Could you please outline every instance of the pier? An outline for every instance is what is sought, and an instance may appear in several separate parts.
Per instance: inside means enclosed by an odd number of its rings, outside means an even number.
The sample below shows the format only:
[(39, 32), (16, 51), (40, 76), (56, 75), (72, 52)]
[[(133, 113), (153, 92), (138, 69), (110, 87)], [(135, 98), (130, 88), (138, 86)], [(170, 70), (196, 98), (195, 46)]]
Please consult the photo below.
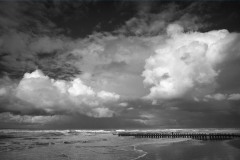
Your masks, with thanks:
[(137, 138), (190, 138), (200, 140), (226, 140), (236, 138), (240, 138), (240, 133), (179, 133), (175, 132), (167, 133), (156, 133), (138, 132), (120, 132), (119, 131), (118, 136), (131, 136)]

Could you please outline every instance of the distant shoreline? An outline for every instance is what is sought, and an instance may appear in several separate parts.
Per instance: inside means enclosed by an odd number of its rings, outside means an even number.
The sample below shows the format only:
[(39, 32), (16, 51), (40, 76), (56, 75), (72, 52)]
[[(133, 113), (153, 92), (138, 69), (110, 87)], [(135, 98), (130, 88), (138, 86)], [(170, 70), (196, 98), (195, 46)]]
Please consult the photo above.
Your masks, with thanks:
[(198, 131), (205, 130), (240, 130), (240, 128), (164, 128), (142, 129), (144, 128), (138, 129), (120, 129), (116, 128), (110, 129), (103, 129), (105, 128), (99, 129), (88, 129), (84, 128), (80, 129), (82, 128), (76, 129), (78, 128), (73, 129), (69, 128), (63, 129), (53, 129), (55, 128), (51, 129), (37, 128), (0, 128), (0, 130), (18, 130), (35, 131), (43, 131), (47, 130), (46, 131), (50, 130), (51, 131), (55, 131), (60, 130), (58, 131), (67, 130), (94, 130), (99, 131), (97, 130), (110, 131), (119, 131), (117, 130), (124, 131), (154, 131), (171, 130), (177, 131), (184, 130), (200, 130)]

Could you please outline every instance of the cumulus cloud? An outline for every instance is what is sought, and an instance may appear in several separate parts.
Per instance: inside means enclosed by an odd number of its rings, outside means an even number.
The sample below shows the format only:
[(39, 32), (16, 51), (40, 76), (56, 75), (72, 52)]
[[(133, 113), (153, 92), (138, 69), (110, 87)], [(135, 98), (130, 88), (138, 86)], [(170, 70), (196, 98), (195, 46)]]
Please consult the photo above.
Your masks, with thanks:
[(179, 34), (181, 34), (184, 30), (185, 29), (181, 26), (177, 24), (171, 24), (167, 27), (167, 31), (166, 31), (169, 36), (173, 36)]
[(56, 121), (61, 117), (57, 116), (38, 116), (22, 115), (14, 115), (9, 112), (4, 112), (6, 113), (0, 113), (0, 119), (2, 123), (7, 122), (7, 123), (11, 122), (14, 123), (12, 122), (19, 124), (43, 124), (51, 122)]
[(225, 94), (219, 93), (215, 93), (217, 94), (206, 95), (205, 98), (219, 101), (224, 100), (231, 100), (235, 101), (236, 100), (240, 100), (240, 94), (239, 93)]
[[(85, 96), (83, 95), (90, 96), (94, 96), (95, 94), (93, 90), (91, 90), (93, 89), (83, 84), (83, 83), (80, 79), (76, 78), (78, 79), (74, 79), (71, 83), (71, 88), (70, 86), (67, 90), (70, 95), (75, 96)], [(63, 90), (63, 88), (57, 85), (55, 86), (59, 87), (60, 90)], [(65, 83), (64, 86), (66, 86)]]
[(219, 100), (217, 101), (225, 100), (227, 97), (227, 95), (219, 93), (211, 95), (206, 95), (205, 97), (209, 99), (210, 99)]
[(7, 92), (5, 88), (0, 88), (0, 96), (2, 96), (6, 94)]
[(145, 124), (146, 125), (154, 125), (155, 122), (154, 122), (156, 119), (154, 114), (151, 114), (147, 112), (142, 112), (142, 114), (141, 112), (139, 116), (136, 120), (135, 118), (134, 121)]
[(231, 94), (229, 95), (228, 100), (240, 100), (240, 94), (238, 93), (234, 93), (236, 94)]
[(120, 103), (119, 102), (119, 106), (126, 107), (129, 105), (128, 103), (124, 102)]
[(102, 99), (106, 101), (117, 100), (121, 97), (120, 96), (114, 93), (112, 93), (104, 91), (101, 91), (97, 93), (97, 96)]
[[(114, 104), (117, 103), (120, 98), (118, 94), (102, 90), (98, 92), (89, 86), (85, 85), (83, 81), (79, 78), (76, 78), (71, 81), (59, 80), (54, 80), (43, 74), (42, 70), (37, 70), (31, 73), (25, 73), (24, 76), (17, 86), (11, 91), (11, 95), (18, 99), (31, 105), (31, 107), (27, 107), (21, 106), (16, 105), (14, 109), (23, 112), (23, 110), (39, 110), (44, 114), (72, 114), (77, 113), (84, 114), (89, 116), (98, 117), (112, 117), (114, 114)], [(2, 95), (6, 94), (6, 89), (2, 87), (0, 90)], [(5, 108), (5, 111), (11, 111), (11, 108)]]
[(94, 107), (93, 112), (88, 113), (87, 115), (93, 117), (99, 118), (104, 117), (112, 117), (114, 114), (115, 113), (107, 108), (95, 108)]
[(151, 56), (146, 60), (145, 69), (142, 74), (144, 77), (144, 83), (151, 86), (150, 90), (150, 94), (145, 97), (151, 99), (164, 99), (185, 97), (184, 95), (190, 94), (197, 97), (205, 95), (215, 89), (217, 85), (216, 78), (220, 71), (217, 67), (219, 63), (223, 62), (227, 55), (226, 55), (225, 51), (235, 34), (231, 34), (226, 30), (222, 30), (210, 31), (205, 33), (195, 32), (182, 33), (183, 29), (177, 24), (168, 25), (167, 31), (170, 38), (166, 42), (166, 44), (160, 46), (155, 50), (155, 54)]

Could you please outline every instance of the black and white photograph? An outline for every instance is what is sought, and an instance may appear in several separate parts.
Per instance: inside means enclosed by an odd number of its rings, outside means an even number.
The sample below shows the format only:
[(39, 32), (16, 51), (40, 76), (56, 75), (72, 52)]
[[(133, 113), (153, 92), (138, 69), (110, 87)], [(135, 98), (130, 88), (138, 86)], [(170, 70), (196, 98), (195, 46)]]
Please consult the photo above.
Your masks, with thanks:
[(240, 1), (236, 0), (0, 0), (0, 160), (7, 160), (240, 160)]

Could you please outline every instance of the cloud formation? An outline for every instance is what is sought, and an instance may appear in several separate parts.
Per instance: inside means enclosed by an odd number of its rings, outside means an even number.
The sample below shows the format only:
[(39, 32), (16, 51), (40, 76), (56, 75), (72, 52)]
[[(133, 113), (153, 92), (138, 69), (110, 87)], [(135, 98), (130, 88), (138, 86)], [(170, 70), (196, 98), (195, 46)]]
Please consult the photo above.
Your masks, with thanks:
[[(207, 7), (201, 3), (180, 4), (176, 3), (157, 4), (153, 2), (149, 3), (123, 3), (119, 6), (115, 4), (107, 9), (99, 9), (98, 2), (91, 4), (61, 2), (57, 3), (39, 2), (5, 3), (0, 2), (0, 96), (0, 120), (4, 122), (6, 126), (10, 123), (28, 124), (33, 123), (40, 124), (49, 123), (68, 126), (77, 126), (95, 128), (102, 126), (107, 127), (116, 127), (137, 126), (165, 127), (169, 126), (199, 126), (203, 125), (214, 126), (219, 121), (223, 122), (223, 117), (228, 119), (226, 124), (231, 124), (239, 119), (238, 103), (240, 90), (239, 86), (240, 76), (238, 69), (240, 65), (239, 47), (240, 37), (238, 33), (234, 33), (227, 27), (220, 27), (213, 29), (215, 24), (211, 27), (211, 21), (206, 21), (211, 5)], [(98, 16), (102, 18), (95, 18), (96, 9), (100, 10)], [(208, 124), (207, 119), (211, 119), (212, 124)], [(204, 12), (207, 16), (197, 15)], [(222, 23), (222, 19), (218, 22)]]
[(207, 95), (206, 94), (205, 98), (219, 101), (225, 100), (236, 101), (240, 100), (240, 95), (239, 93), (225, 94), (219, 93), (215, 93), (217, 94)]
[(212, 99), (219, 101), (224, 100), (227, 98), (227, 95), (219, 93), (211, 95), (206, 95), (205, 98)]
[(201, 8), (201, 5), (197, 4), (188, 5), (188, 6), (181, 8), (177, 5), (173, 3), (170, 3), (166, 5), (160, 6), (158, 6), (160, 11), (160, 12), (155, 13), (151, 13), (151, 10), (154, 4), (152, 5), (147, 4), (149, 5), (143, 3), (142, 5), (139, 5), (139, 9), (138, 14), (134, 17), (125, 22), (126, 23), (115, 32), (117, 32), (122, 34), (140, 36), (152, 36), (161, 34), (165, 34), (167, 26), (172, 23), (180, 25), (186, 30), (195, 31), (201, 28), (203, 28), (207, 26), (207, 24), (203, 23), (204, 15), (200, 18), (198, 17), (193, 13), (194, 9)]
[(48, 123), (52, 121), (56, 121), (60, 119), (59, 118), (58, 116), (38, 116), (22, 115), (14, 115), (8, 112), (3, 112), (5, 113), (0, 113), (0, 118), (1, 122), (5, 122), (10, 123), (8, 122), (14, 123), (21, 124), (19, 125), (24, 124), (44, 124)]
[(234, 93), (236, 94), (231, 94), (229, 95), (228, 100), (240, 100), (240, 94), (238, 93)]
[(212, 92), (217, 86), (216, 78), (219, 74), (220, 70), (217, 66), (230, 56), (225, 52), (234, 39), (235, 34), (231, 34), (226, 30), (222, 30), (210, 31), (205, 33), (195, 32), (183, 32), (183, 28), (177, 24), (172, 24), (168, 26), (167, 31), (169, 38), (166, 42), (166, 44), (161, 45), (155, 50), (155, 54), (146, 60), (145, 69), (142, 75), (144, 76), (144, 83), (151, 86), (150, 93), (146, 98), (153, 99), (166, 99), (188, 97), (187, 95), (200, 97)]
[[(68, 114), (78, 113), (83, 114), (94, 117), (112, 117), (114, 113), (112, 110), (111, 106), (119, 100), (120, 96), (114, 93), (105, 91), (95, 91), (90, 87), (84, 84), (80, 78), (75, 78), (73, 81), (57, 80), (52, 79), (45, 75), (39, 69), (31, 73), (26, 73), (23, 78), (15, 89), (12, 95), (26, 103), (31, 104), (31, 109), (40, 110), (46, 114), (55, 114), (70, 113)], [(0, 90), (2, 95), (6, 94), (6, 87), (3, 86)], [(27, 110), (30, 108), (24, 108), (16, 106), (15, 110)]]

